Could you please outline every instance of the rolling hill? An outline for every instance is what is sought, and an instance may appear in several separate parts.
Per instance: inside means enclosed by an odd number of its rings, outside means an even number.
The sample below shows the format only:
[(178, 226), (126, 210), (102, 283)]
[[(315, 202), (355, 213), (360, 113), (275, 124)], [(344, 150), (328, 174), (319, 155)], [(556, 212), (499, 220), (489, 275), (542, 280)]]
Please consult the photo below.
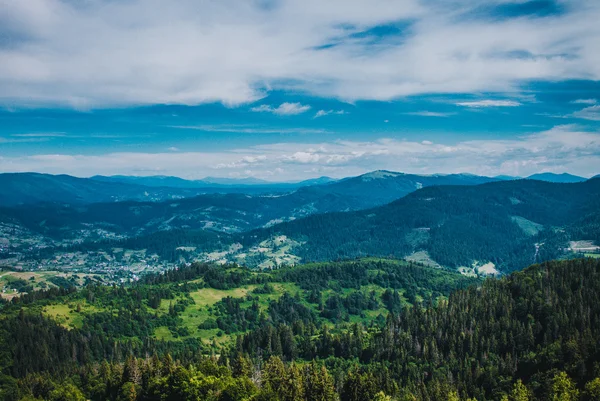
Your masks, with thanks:
[[(334, 182), (300, 188), (290, 193), (265, 195), (234, 194), (207, 194), (189, 198), (155, 202), (111, 202), (84, 204), (62, 204), (50, 203), (0, 208), (0, 237), (6, 237), (8, 255), (28, 253), (27, 249), (61, 245), (78, 246), (81, 251), (101, 248), (111, 252), (112, 248), (142, 249), (174, 263), (198, 259), (234, 262), (267, 268), (282, 264), (343, 259), (366, 256), (388, 256), (406, 258), (433, 265), (457, 268), (468, 273), (509, 271), (523, 267), (531, 263), (565, 255), (571, 241), (600, 242), (600, 178), (572, 184), (527, 180), (494, 181), (490, 178), (467, 175), (418, 176), (377, 170), (371, 173)], [(52, 253), (45, 250), (46, 259)]]
[(382, 170), (378, 170), (355, 177), (348, 178), (324, 185), (304, 187), (297, 191), (305, 193), (328, 193), (361, 199), (361, 205), (353, 209), (366, 208), (385, 204), (402, 197), (423, 187), (442, 185), (477, 185), (489, 182), (499, 181), (499, 179), (468, 174), (430, 175), (416, 175)]
[[(348, 208), (333, 210), (354, 210), (383, 204), (399, 198), (423, 186), (438, 185), (472, 185), (495, 180), (490, 178), (466, 175), (430, 176), (422, 176), (380, 171), (337, 181), (328, 177), (323, 177), (292, 183), (273, 183), (265, 181), (230, 180), (224, 179), (185, 180), (177, 177), (161, 176), (140, 177), (132, 176), (96, 176), (89, 178), (80, 178), (67, 175), (55, 175), (35, 173), (8, 173), (0, 174), (0, 206), (34, 205), (39, 203), (84, 204), (126, 201), (155, 202), (214, 194), (246, 194), (255, 196), (291, 193), (295, 191), (300, 191), (299, 199), (316, 199), (331, 195), (347, 196), (354, 199), (348, 201)], [(295, 207), (303, 207), (299, 204)]]
[(559, 174), (551, 173), (541, 173), (535, 174), (526, 178), (530, 179), (537, 180), (549, 182), (562, 183), (571, 183), (582, 182), (587, 180), (586, 178), (566, 173)]
[[(473, 186), (442, 186), (423, 188), (387, 205), (357, 212), (317, 215), (251, 232), (242, 236), (241, 241), (246, 248), (277, 235), (283, 235), (300, 243), (292, 252), (303, 261), (335, 260), (370, 255), (405, 257), (419, 251), (426, 252), (436, 262), (443, 265), (455, 267), (492, 263), (500, 269), (508, 271), (523, 267), (531, 263), (560, 256), (568, 240), (597, 240), (599, 234), (598, 217), (600, 213), (600, 179), (593, 179), (582, 183), (566, 184), (527, 180), (505, 181)], [(573, 238), (579, 235), (591, 238)]]
[(157, 201), (195, 196), (204, 192), (198, 189), (157, 187), (153, 188), (137, 184), (120, 182), (109, 182), (84, 178), (80, 178), (67, 175), (56, 175), (33, 173), (5, 173), (0, 175), (0, 206), (31, 205), (50, 202), (72, 204), (85, 204), (103, 202), (113, 202), (129, 200), (144, 201)]
[[(335, 182), (325, 178), (303, 182), (309, 185), (287, 193), (249, 194), (243, 192), (261, 186), (237, 187), (221, 187), (241, 193), (212, 193), (179, 199), (208, 189), (181, 188), (182, 184), (192, 182), (173, 177), (124, 177), (105, 181), (97, 179), (82, 179), (74, 177), (30, 174), (19, 175), (20, 185), (13, 176), (1, 175), (12, 189), (12, 193), (5, 192), (4, 205), (16, 206), (0, 208), (0, 222), (10, 222), (22, 225), (35, 232), (56, 237), (81, 236), (81, 230), (99, 228), (121, 235), (138, 235), (162, 230), (179, 229), (208, 229), (226, 232), (242, 232), (310, 215), (330, 212), (359, 210), (384, 204), (401, 197), (423, 186), (442, 184), (476, 184), (489, 181), (486, 177), (462, 175), (438, 176), (418, 176), (389, 172), (379, 171)], [(160, 187), (155, 185), (158, 181), (179, 187)], [(28, 199), (26, 204), (15, 205), (19, 199)], [(164, 201), (139, 202), (148, 198)], [(152, 185), (125, 184), (126, 181)], [(162, 200), (171, 197), (179, 198), (174, 200)]]

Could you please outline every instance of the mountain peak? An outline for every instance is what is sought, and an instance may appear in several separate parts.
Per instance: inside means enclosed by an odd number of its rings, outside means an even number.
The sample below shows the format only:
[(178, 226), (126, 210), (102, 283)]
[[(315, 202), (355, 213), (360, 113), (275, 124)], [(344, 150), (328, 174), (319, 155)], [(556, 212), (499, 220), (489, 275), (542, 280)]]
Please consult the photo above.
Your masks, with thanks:
[(367, 173), (366, 173), (360, 176), (364, 181), (393, 177), (396, 177), (405, 175), (404, 173), (396, 172), (385, 170), (377, 170)]
[(586, 178), (578, 176), (573, 175), (568, 173), (556, 173), (546, 172), (544, 173), (540, 173), (529, 176), (528, 179), (559, 183), (573, 183), (586, 181)]

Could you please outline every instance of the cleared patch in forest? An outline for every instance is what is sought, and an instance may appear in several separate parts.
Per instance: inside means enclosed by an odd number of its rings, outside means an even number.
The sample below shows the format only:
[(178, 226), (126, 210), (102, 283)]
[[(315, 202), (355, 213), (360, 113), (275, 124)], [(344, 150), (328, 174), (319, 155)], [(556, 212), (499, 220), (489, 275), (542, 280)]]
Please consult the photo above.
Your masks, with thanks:
[(543, 225), (539, 224), (524, 218), (520, 216), (511, 216), (511, 218), (523, 231), (526, 235), (533, 236), (538, 234), (544, 227)]

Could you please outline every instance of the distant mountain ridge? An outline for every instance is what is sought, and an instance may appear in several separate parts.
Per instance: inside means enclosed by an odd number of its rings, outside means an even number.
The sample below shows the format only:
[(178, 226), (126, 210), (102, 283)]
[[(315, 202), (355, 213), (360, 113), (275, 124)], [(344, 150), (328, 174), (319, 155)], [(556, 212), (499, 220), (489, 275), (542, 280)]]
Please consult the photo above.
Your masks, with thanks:
[[(150, 176), (146, 177), (132, 176), (96, 176), (89, 178), (80, 178), (67, 175), (55, 175), (35, 173), (8, 173), (0, 174), (0, 206), (24, 205), (48, 202), (54, 203), (79, 204), (126, 201), (161, 201), (213, 194), (241, 193), (256, 196), (300, 192), (300, 198), (319, 198), (329, 195), (352, 197), (348, 211), (376, 206), (391, 202), (421, 188), (439, 185), (474, 185), (505, 180), (508, 177), (487, 177), (468, 174), (452, 174), (416, 175), (383, 170), (377, 170), (355, 177), (349, 177), (337, 180), (329, 177), (321, 177), (298, 182), (278, 183), (249, 179), (242, 180), (209, 178), (202, 180), (190, 180), (169, 176)], [(587, 179), (568, 174), (541, 173), (527, 178), (551, 182), (581, 182)]]
[(106, 182), (84, 178), (80, 178), (67, 175), (55, 175), (35, 173), (5, 173), (0, 175), (0, 206), (29, 205), (39, 203), (51, 202), (71, 204), (81, 204), (103, 202), (112, 202), (128, 200), (147, 201), (157, 201), (169, 199), (195, 196), (202, 192), (197, 190), (181, 189), (150, 188), (150, 187), (120, 182)]
[(530, 179), (537, 180), (549, 182), (562, 183), (573, 183), (582, 182), (587, 180), (587, 178), (582, 177), (566, 173), (559, 174), (553, 173), (540, 173), (539, 174), (535, 174), (526, 178)]
[(259, 185), (227, 185), (181, 179), (177, 177), (161, 176), (142, 177), (132, 176), (96, 176), (89, 178), (82, 178), (66, 175), (56, 175), (37, 173), (1, 173), (0, 178), (0, 206), (6, 206), (31, 205), (41, 203), (83, 204), (129, 201), (153, 202), (193, 197), (206, 194), (241, 193), (255, 195), (288, 193), (300, 187), (307, 185), (318, 185), (326, 181), (322, 179), (304, 181), (299, 183)]
[(511, 271), (536, 262), (564, 256), (570, 241), (600, 244), (600, 178), (577, 183), (554, 183), (530, 179), (502, 180), (465, 174), (422, 176), (381, 171), (274, 195), (226, 194), (208, 194), (182, 199), (152, 202), (131, 201), (65, 205), (54, 203), (0, 207), (0, 229), (7, 230), (9, 242), (15, 240), (24, 244), (33, 236), (41, 236), (38, 241), (52, 245), (100, 242), (96, 245), (121, 248), (123, 244), (110, 241), (127, 239), (127, 246), (139, 249), (151, 247), (161, 255), (181, 255), (180, 246), (196, 249), (188, 257), (198, 258), (218, 256), (219, 260), (271, 267), (283, 263), (333, 260), (369, 256), (411, 257), (436, 265), (457, 268), (484, 266), (489, 270)]
[(295, 182), (274, 182), (252, 178), (246, 178), (236, 179), (230, 178), (208, 177), (196, 180), (189, 180), (173, 176), (125, 176), (121, 175), (109, 176), (102, 176), (98, 175), (89, 177), (94, 180), (106, 182), (112, 182), (131, 183), (153, 187), (193, 188), (199, 188), (216, 190), (221, 187), (228, 190), (237, 189), (241, 192), (249, 190), (248, 187), (278, 189), (293, 189), (309, 185), (317, 185), (337, 181), (329, 177), (322, 177)]
[(222, 180), (218, 183), (201, 180), (186, 180), (178, 177), (164, 176), (141, 177), (137, 176), (96, 176), (89, 178), (80, 178), (67, 175), (56, 175), (37, 173), (8, 173), (0, 174), (0, 206), (29, 205), (39, 203), (89, 204), (93, 203), (127, 201), (161, 201), (184, 198), (207, 194), (241, 193), (250, 195), (281, 194), (296, 191), (306, 191), (305, 196), (323, 196), (329, 193), (357, 197), (363, 199), (350, 209), (355, 209), (383, 204), (403, 196), (423, 186), (433, 185), (476, 184), (495, 179), (461, 175), (435, 176), (420, 176), (400, 173), (376, 171), (365, 175), (336, 180), (326, 176), (293, 183), (275, 183), (264, 181), (232, 181)]
[(309, 186), (299, 189), (298, 192), (309, 193), (327, 193), (356, 198), (365, 200), (358, 209), (371, 207), (388, 203), (424, 187), (439, 185), (477, 185), (489, 182), (500, 181), (495, 178), (466, 174), (430, 175), (419, 175), (402, 173), (383, 170), (377, 170), (359, 176), (346, 178), (327, 184), (315, 187)]
[[(33, 232), (59, 240), (66, 239), (74, 241), (83, 237), (91, 240), (121, 236), (136, 236), (166, 230), (206, 230), (234, 233), (247, 231), (317, 214), (346, 211), (355, 211), (382, 205), (402, 197), (424, 186), (439, 185), (475, 185), (493, 180), (487, 177), (457, 174), (451, 175), (419, 176), (392, 172), (377, 171), (363, 175), (332, 182), (328, 179), (316, 179), (317, 184), (273, 193), (244, 193), (237, 187), (230, 189), (236, 193), (205, 193), (198, 195), (195, 191), (202, 192), (206, 189), (151, 187), (128, 183), (45, 175), (41, 177), (26, 175), (18, 179), (50, 180), (48, 186), (59, 188), (58, 194), (45, 192), (43, 197), (28, 198), (30, 204), (10, 202), (0, 209), (0, 223), (9, 223), (24, 227)], [(26, 197), (28, 192), (38, 194), (33, 188), (13, 185), (21, 197)], [(76, 182), (78, 186), (63, 192), (64, 182)], [(111, 195), (116, 189), (120, 197), (116, 199)], [(170, 177), (156, 179), (170, 181)], [(150, 198), (161, 195), (162, 199)], [(177, 197), (172, 194), (185, 195)]]
[[(167, 199), (156, 202), (140, 201), (113, 202), (110, 198), (100, 203), (90, 203), (84, 208), (78, 206), (44, 205), (23, 205), (17, 208), (0, 210), (0, 222), (2, 215), (22, 223), (32, 230), (49, 235), (79, 235), (77, 230), (108, 225), (111, 231), (119, 235), (135, 235), (173, 229), (209, 229), (226, 232), (242, 232), (316, 214), (344, 211), (353, 211), (386, 204), (422, 187), (437, 184), (443, 185), (462, 184), (475, 185), (484, 182), (488, 182), (488, 178), (460, 175), (422, 177), (397, 173), (377, 171), (360, 176), (322, 184), (305, 186), (291, 191), (274, 195), (239, 193), (212, 193), (171, 200)], [(97, 185), (115, 185), (129, 190), (168, 191), (167, 187), (146, 187), (130, 184), (88, 180)], [(193, 189), (178, 189), (178, 191), (193, 191)]]

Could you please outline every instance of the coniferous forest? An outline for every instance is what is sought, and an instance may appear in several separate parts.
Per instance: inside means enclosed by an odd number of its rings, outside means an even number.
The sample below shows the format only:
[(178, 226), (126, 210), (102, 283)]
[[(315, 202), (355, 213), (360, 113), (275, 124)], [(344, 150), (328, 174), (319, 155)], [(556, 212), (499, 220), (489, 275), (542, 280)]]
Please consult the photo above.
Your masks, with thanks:
[[(600, 392), (600, 261), (592, 259), (546, 262), (502, 278), (481, 280), (412, 263), (367, 259), (284, 268), (266, 273), (199, 263), (151, 276), (129, 286), (97, 286), (91, 284), (78, 291), (71, 288), (33, 292), (4, 304), (0, 323), (2, 400), (453, 400), (599, 400)], [(232, 294), (212, 303), (206, 319), (197, 327), (198, 332), (217, 332), (211, 339), (194, 336), (186, 323), (191, 311), (205, 311), (195, 294), (228, 290)], [(62, 305), (72, 305), (71, 322), (53, 320), (47, 312)], [(156, 329), (166, 327), (170, 338), (156, 338)], [(243, 296), (235, 290), (247, 289)]]

